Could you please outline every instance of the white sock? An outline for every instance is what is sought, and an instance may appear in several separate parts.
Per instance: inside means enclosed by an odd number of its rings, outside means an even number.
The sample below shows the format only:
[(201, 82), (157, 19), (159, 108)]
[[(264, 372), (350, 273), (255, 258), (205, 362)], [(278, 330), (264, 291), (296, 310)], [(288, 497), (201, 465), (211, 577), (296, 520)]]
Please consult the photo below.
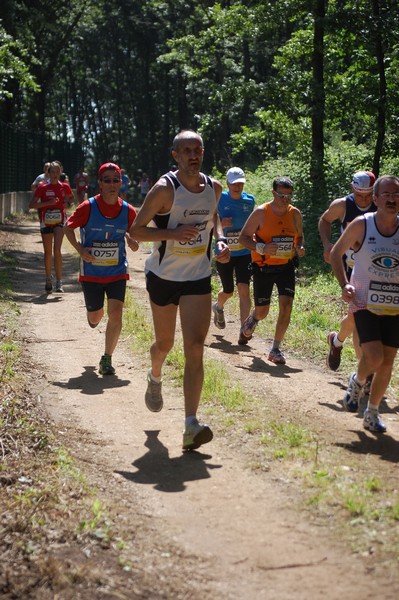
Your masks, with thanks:
[(340, 341), (338, 337), (338, 335), (335, 335), (333, 339), (333, 345), (337, 348), (341, 348), (343, 346), (343, 342)]
[(374, 405), (369, 402), (368, 401), (367, 410), (374, 413), (378, 412), (378, 410), (379, 406)]
[(162, 380), (162, 375), (155, 377), (152, 372), (152, 369), (150, 369), (150, 376), (153, 382), (160, 383)]
[(193, 424), (198, 422), (197, 419), (196, 415), (192, 415), (185, 418), (185, 426), (186, 428)]

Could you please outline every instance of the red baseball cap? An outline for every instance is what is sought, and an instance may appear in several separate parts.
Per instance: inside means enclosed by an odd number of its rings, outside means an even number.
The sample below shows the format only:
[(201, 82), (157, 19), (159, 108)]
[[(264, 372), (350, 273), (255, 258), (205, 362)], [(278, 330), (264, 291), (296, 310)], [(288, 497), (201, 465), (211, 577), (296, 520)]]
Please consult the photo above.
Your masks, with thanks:
[(109, 162), (101, 165), (98, 171), (98, 177), (100, 178), (104, 171), (108, 170), (112, 170), (116, 171), (119, 175), (121, 175), (121, 171), (120, 167), (116, 164), (111, 162)]

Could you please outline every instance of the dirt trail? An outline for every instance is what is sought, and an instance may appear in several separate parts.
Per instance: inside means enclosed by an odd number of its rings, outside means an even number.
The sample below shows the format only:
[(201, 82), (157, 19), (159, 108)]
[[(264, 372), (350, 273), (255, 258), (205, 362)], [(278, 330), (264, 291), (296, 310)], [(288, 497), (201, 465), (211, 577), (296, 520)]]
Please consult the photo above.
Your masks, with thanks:
[[(295, 599), (353, 600), (374, 598), (397, 599), (399, 595), (399, 577), (384, 578), (382, 571), (372, 569), (372, 561), (351, 554), (349, 549), (337, 541), (331, 530), (309, 520), (309, 516), (296, 510), (291, 487), (272, 470), (257, 474), (247, 468), (248, 453), (229, 441), (208, 418), (215, 434), (214, 440), (198, 452), (181, 454), (183, 414), (181, 390), (164, 385), (165, 409), (159, 414), (151, 414), (144, 406), (145, 378), (148, 362), (130, 354), (128, 340), (121, 340), (113, 359), (118, 376), (102, 378), (96, 371), (103, 348), (105, 324), (92, 331), (87, 325), (82, 294), (76, 280), (76, 257), (65, 254), (64, 294), (45, 296), (42, 260), (42, 247), (37, 224), (27, 221), (13, 229), (13, 244), (19, 263), (16, 275), (16, 300), (22, 307), (24, 334), (33, 358), (44, 371), (37, 392), (63, 436), (67, 429), (75, 429), (82, 440), (72, 451), (82, 462), (88, 478), (102, 488), (104, 495), (115, 500), (122, 521), (138, 524), (147, 545), (143, 550), (143, 560), (147, 560), (152, 546), (158, 567), (163, 562), (168, 565), (162, 576), (179, 579), (179, 570), (188, 562), (195, 571), (192, 598)], [(225, 362), (233, 372), (233, 376), (257, 395), (280, 403), (282, 416), (291, 411), (293, 401), (308, 419), (315, 419), (342, 443), (364, 443), (372, 455), (376, 438), (364, 434), (353, 415), (345, 414), (338, 403), (342, 396), (342, 378), (296, 360), (289, 360), (287, 366), (278, 368), (265, 360), (266, 344), (258, 340), (243, 350), (236, 345), (237, 325), (228, 322), (224, 337), (211, 325), (208, 340), (207, 354)], [(142, 269), (145, 253), (129, 253), (132, 287), (136, 296), (147, 302)], [(389, 435), (397, 450), (399, 437), (399, 419), (395, 408), (388, 416)], [(157, 551), (169, 542), (182, 550), (180, 556), (163, 555)]]

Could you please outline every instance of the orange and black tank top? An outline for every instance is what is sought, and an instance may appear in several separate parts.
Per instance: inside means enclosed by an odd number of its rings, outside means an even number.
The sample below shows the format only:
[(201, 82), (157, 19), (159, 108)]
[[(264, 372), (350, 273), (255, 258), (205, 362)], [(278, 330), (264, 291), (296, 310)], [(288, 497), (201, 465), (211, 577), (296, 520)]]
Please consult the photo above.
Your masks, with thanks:
[(251, 253), (252, 261), (260, 266), (266, 265), (280, 265), (288, 263), (293, 257), (295, 253), (295, 247), (297, 239), (297, 231), (294, 219), (294, 207), (288, 204), (287, 211), (284, 215), (278, 215), (272, 210), (271, 203), (267, 203), (263, 206), (264, 210), (264, 223), (262, 229), (256, 232), (256, 242), (273, 243), (278, 244), (278, 249), (276, 254), (272, 255), (261, 255), (253, 251)]

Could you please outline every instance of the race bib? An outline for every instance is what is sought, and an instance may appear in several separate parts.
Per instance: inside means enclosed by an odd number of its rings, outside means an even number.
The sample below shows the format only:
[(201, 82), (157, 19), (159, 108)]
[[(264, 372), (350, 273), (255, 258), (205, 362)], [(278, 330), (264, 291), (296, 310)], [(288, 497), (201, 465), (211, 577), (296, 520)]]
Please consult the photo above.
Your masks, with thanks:
[(46, 226), (54, 226), (59, 224), (62, 223), (62, 213), (60, 209), (47, 209), (44, 216), (44, 222)]
[(367, 304), (366, 308), (372, 313), (384, 315), (391, 315), (391, 316), (399, 314), (399, 284), (395, 283), (371, 281), (369, 286), (368, 293)]
[(273, 258), (278, 258), (291, 259), (293, 255), (294, 236), (272, 236), (272, 242), (278, 245), (277, 252), (273, 254)]
[(227, 230), (226, 237), (228, 246), (231, 251), (236, 251), (244, 249), (244, 246), (238, 242), (238, 238), (240, 233), (240, 230)]
[(205, 236), (206, 224), (205, 222), (194, 226), (198, 229), (198, 234), (195, 239), (188, 241), (182, 242), (178, 241), (174, 241), (173, 250), (173, 254), (179, 256), (184, 256), (188, 257), (201, 255), (206, 253), (208, 236)]
[(94, 255), (95, 260), (92, 264), (95, 266), (113, 266), (118, 265), (119, 261), (119, 245), (117, 241), (96, 241), (92, 243), (91, 253), (93, 257)]

